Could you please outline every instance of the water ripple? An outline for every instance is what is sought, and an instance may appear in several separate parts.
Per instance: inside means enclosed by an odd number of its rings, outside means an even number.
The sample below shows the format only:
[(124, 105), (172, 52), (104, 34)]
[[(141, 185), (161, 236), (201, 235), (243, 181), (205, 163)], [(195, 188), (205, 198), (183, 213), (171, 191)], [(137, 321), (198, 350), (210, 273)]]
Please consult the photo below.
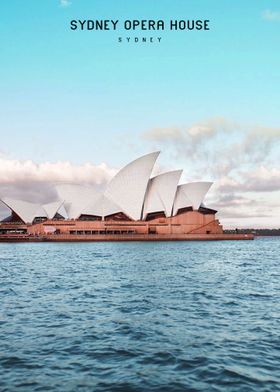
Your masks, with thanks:
[(246, 242), (111, 243), (49, 244), (1, 244), (0, 269), (0, 391), (105, 392), (109, 391), (132, 392), (153, 391), (157, 392), (204, 391), (231, 392), (280, 391), (279, 361), (280, 357), (279, 323), (280, 315), (280, 273), (279, 268), (280, 241), (275, 238), (265, 238)]

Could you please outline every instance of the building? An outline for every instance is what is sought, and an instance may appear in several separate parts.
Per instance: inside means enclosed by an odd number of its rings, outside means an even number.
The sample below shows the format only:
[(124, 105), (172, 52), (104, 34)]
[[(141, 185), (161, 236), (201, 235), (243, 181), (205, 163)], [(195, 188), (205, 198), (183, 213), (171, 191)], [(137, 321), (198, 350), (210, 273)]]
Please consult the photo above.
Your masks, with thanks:
[(69, 184), (63, 184), (55, 185), (57, 196), (56, 200), (46, 204), (34, 203), (2, 197), (1, 201), (11, 210), (11, 215), (2, 221), (0, 228), (0, 235), (14, 235), (43, 236), (64, 240), (91, 239), (122, 239), (127, 236), (134, 239), (157, 239), (183, 239), (188, 235), (219, 235), (223, 234), (223, 229), (216, 217), (216, 210), (206, 207), (203, 201), (212, 184), (211, 182), (196, 182), (179, 184), (182, 170), (166, 172), (151, 178), (151, 173), (160, 152), (155, 152), (143, 156), (130, 163), (119, 171), (108, 184), (104, 192), (100, 193), (93, 187)]

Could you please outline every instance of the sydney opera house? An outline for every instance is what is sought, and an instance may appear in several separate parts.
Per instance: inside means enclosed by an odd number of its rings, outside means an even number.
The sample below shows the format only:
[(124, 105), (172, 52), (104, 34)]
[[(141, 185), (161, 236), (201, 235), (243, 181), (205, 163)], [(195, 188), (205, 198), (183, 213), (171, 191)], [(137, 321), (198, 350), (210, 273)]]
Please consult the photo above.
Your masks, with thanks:
[(197, 236), (207, 235), (209, 239), (219, 235), (223, 235), (223, 229), (214, 215), (218, 212), (205, 206), (203, 201), (212, 183), (208, 182), (195, 182), (180, 184), (181, 170), (167, 172), (151, 177), (152, 170), (160, 152), (154, 152), (138, 158), (120, 170), (111, 180), (103, 192), (99, 192), (93, 187), (70, 184), (63, 184), (55, 185), (56, 200), (43, 204), (2, 197), (1, 201), (11, 210), (11, 214), (0, 223), (0, 237), (40, 238), (47, 240), (75, 241), (80, 240), (166, 240), (182, 240)]

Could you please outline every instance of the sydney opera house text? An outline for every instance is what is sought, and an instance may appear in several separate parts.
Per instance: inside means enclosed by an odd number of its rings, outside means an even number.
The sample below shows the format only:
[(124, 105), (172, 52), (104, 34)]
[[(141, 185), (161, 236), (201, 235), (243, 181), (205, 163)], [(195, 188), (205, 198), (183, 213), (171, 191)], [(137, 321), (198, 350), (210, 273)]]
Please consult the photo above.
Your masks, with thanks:
[(181, 30), (210, 30), (210, 20), (204, 19), (205, 20), (196, 19), (168, 20), (170, 21), (158, 20), (126, 20), (122, 22), (118, 20), (106, 19), (87, 19), (83, 20), (77, 19), (79, 20), (70, 20), (70, 30), (77, 30), (104, 31), (121, 29), (133, 31), (159, 31), (168, 30), (172, 31)]

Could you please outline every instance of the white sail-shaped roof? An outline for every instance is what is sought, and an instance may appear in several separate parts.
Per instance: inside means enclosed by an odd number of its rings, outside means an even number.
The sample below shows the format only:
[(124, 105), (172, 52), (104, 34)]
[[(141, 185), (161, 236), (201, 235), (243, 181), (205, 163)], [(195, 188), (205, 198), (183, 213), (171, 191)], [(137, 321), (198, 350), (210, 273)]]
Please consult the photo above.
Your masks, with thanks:
[(171, 215), (178, 183), (183, 170), (175, 170), (177, 171), (172, 171), (161, 174), (153, 178), (149, 181), (147, 193), (145, 199), (144, 208), (143, 219), (145, 219), (148, 213), (164, 211), (166, 216), (170, 217)]
[(176, 215), (179, 209), (188, 207), (192, 207), (194, 210), (198, 210), (203, 201), (205, 196), (213, 183), (211, 182), (194, 182), (192, 183), (183, 184), (178, 186), (174, 204), (173, 215)]
[(32, 223), (35, 218), (38, 217), (43, 217), (48, 218), (48, 217), (47, 213), (40, 204), (27, 202), (25, 201), (17, 200), (9, 198), (1, 198), (2, 202), (9, 208), (13, 211), (21, 218), (23, 222), (28, 223)]
[(97, 199), (97, 200), (89, 204), (82, 212), (82, 214), (90, 215), (99, 216), (103, 218), (110, 215), (121, 212), (123, 212), (122, 208), (112, 201), (107, 198), (106, 196), (102, 195)]
[(58, 213), (66, 219), (77, 219), (82, 215), (94, 215), (104, 218), (113, 214), (122, 213), (131, 219), (135, 220), (146, 219), (148, 214), (163, 211), (167, 217), (176, 215), (180, 209), (191, 207), (197, 211), (203, 204), (203, 200), (205, 196), (212, 184), (211, 182), (196, 182), (180, 185), (178, 184), (182, 171), (180, 170), (164, 173), (154, 177), (150, 178), (153, 167), (160, 152), (155, 152), (143, 156), (130, 163), (122, 169), (111, 179), (104, 193), (98, 192), (94, 187), (72, 184), (59, 184), (55, 186), (58, 196), (56, 202), (48, 203), (44, 205), (6, 198), (1, 199), (5, 204), (26, 223), (31, 223), (38, 217), (53, 219)]
[(64, 202), (64, 206), (67, 213), (69, 219), (77, 219), (81, 214), (84, 208), (88, 205), (96, 200), (100, 197), (100, 193), (97, 192), (93, 187), (89, 187), (81, 185), (67, 184), (60, 184), (55, 186), (60, 200)]
[(214, 183), (210, 182), (193, 182), (183, 185), (184, 191), (186, 195), (192, 203), (192, 206), (194, 210), (200, 209), (199, 208), (212, 184)]
[(68, 219), (68, 215), (66, 210), (64, 206), (64, 201), (63, 203), (57, 211), (57, 213), (66, 219)]
[(192, 203), (188, 198), (184, 192), (183, 189), (183, 185), (179, 185), (177, 188), (177, 191), (175, 197), (173, 209), (173, 216), (177, 214), (179, 209), (188, 207), (192, 207)]
[(53, 218), (61, 207), (62, 207), (63, 203), (63, 201), (55, 201), (57, 202), (47, 203), (49, 204), (44, 204), (43, 207), (47, 214), (49, 219), (53, 219)]
[(140, 220), (143, 207), (144, 199), (148, 183), (153, 167), (160, 152), (153, 152), (155, 153), (148, 154), (135, 160), (120, 170), (110, 182), (107, 187), (104, 194), (108, 199), (119, 205), (124, 213), (129, 217), (135, 220)]

